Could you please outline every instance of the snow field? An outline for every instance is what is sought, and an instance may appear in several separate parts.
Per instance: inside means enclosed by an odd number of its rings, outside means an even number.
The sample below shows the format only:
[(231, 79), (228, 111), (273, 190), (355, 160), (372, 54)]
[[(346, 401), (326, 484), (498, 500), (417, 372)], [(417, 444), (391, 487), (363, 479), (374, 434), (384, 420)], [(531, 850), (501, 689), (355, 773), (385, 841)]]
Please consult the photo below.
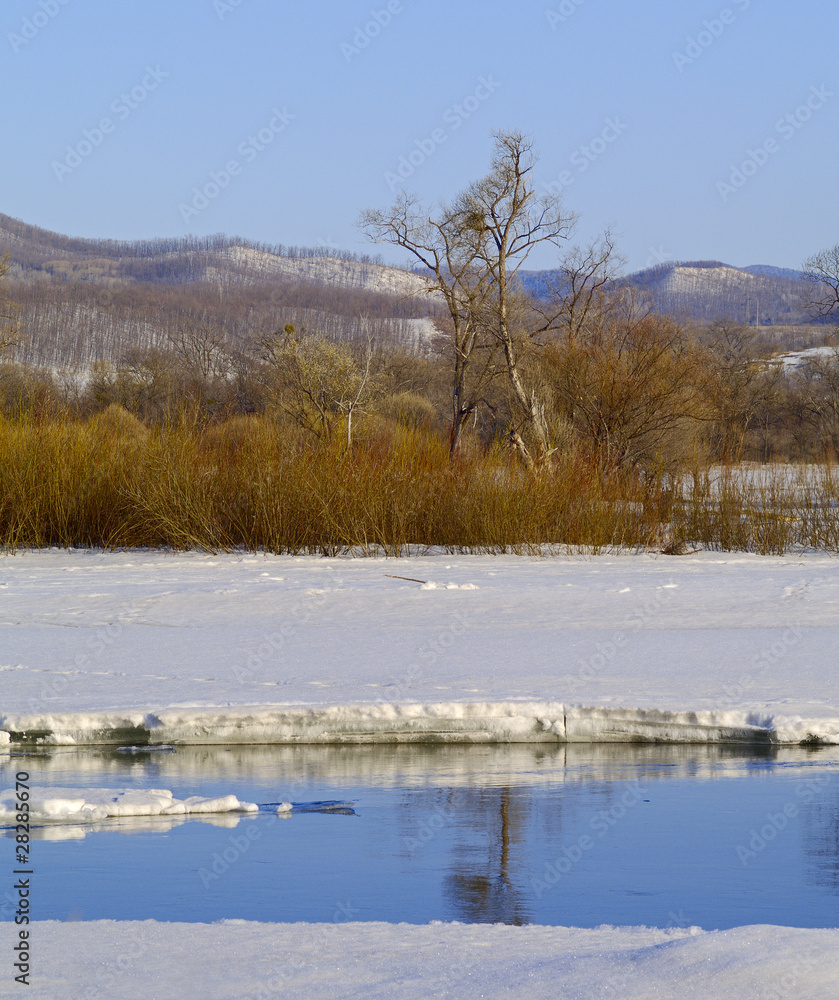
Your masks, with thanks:
[[(415, 1000), (433, 997), (535, 1000), (598, 1000), (613, 996), (628, 1000), (821, 1000), (834, 996), (839, 976), (839, 931), (755, 926), (711, 933), (694, 929), (509, 927), (500, 925), (347, 923), (273, 925), (230, 920), (214, 924), (97, 921), (82, 923), (36, 922), (30, 926), (30, 959), (36, 972), (25, 994), (34, 1000), (133, 1000), (137, 997), (215, 1000), (262, 1000), (280, 996), (300, 1000), (329, 997), (333, 1000)], [(15, 925), (1, 924), (0, 949), (10, 955)], [(18, 996), (23, 986), (0, 979), (0, 997)]]
[(527, 557), (431, 555), (402, 560), (112, 552), (48, 552), (0, 556), (0, 731), (50, 743), (372, 742), (379, 741), (549, 742), (651, 740), (674, 742), (839, 742), (839, 681), (831, 663), (839, 644), (839, 579), (836, 558), (817, 554), (774, 557), (704, 553), (682, 557), (628, 555)]

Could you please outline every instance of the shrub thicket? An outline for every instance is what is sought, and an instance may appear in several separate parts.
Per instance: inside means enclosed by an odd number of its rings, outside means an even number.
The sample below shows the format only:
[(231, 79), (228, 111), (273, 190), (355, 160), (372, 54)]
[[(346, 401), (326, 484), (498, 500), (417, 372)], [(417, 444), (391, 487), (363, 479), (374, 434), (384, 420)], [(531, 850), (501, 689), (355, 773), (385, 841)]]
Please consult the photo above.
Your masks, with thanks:
[(839, 517), (836, 484), (829, 468), (794, 471), (789, 466), (712, 476), (708, 471), (676, 477), (606, 466), (580, 448), (568, 448), (537, 475), (526, 471), (510, 450), (467, 448), (452, 462), (445, 433), (377, 417), (361, 421), (351, 449), (340, 435), (319, 439), (294, 425), (257, 414), (208, 423), (184, 413), (172, 421), (148, 426), (121, 407), (112, 406), (90, 417), (0, 417), (0, 544), (10, 549), (26, 546), (145, 546), (223, 550), (239, 548), (285, 553), (381, 552), (394, 555), (436, 547), (455, 552), (538, 552), (553, 547), (581, 547), (593, 551), (621, 547), (683, 552), (696, 546), (780, 553), (799, 545), (839, 549)]

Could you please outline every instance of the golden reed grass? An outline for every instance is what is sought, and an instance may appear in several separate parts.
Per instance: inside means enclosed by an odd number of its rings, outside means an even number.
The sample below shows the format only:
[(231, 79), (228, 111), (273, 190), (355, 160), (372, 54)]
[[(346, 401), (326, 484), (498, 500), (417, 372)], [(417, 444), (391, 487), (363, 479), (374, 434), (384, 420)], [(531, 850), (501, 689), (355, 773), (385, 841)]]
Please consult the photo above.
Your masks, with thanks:
[(692, 546), (781, 553), (796, 545), (835, 550), (839, 547), (839, 516), (831, 473), (765, 473), (756, 484), (742, 475), (715, 477), (706, 472), (674, 479), (604, 468), (595, 458), (572, 450), (538, 475), (528, 474), (507, 451), (468, 449), (454, 463), (449, 459), (447, 441), (432, 431), (372, 419), (360, 426), (352, 449), (347, 451), (339, 434), (329, 443), (265, 416), (239, 417), (210, 425), (183, 416), (167, 424), (148, 427), (117, 406), (87, 419), (0, 419), (0, 545), (6, 547), (159, 547), (331, 554), (353, 551), (375, 551), (395, 555), (436, 547), (455, 552), (539, 552), (551, 547), (664, 549), (676, 553)]

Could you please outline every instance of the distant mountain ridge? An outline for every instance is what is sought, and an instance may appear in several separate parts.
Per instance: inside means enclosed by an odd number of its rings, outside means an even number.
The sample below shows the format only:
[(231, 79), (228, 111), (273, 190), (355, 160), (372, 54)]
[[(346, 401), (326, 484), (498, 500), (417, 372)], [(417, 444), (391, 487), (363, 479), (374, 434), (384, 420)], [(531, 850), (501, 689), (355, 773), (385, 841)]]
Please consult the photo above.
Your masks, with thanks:
[[(685, 321), (707, 323), (719, 319), (727, 319), (747, 325), (772, 326), (806, 324), (812, 322), (806, 303), (806, 293), (810, 283), (801, 271), (767, 265), (752, 265), (741, 269), (717, 260), (667, 262), (617, 279), (615, 284), (636, 289), (649, 295), (656, 308)], [(545, 297), (563, 281), (563, 274), (558, 270), (520, 272), (524, 285), (532, 294)]]
[[(346, 288), (366, 289), (387, 295), (421, 295), (427, 286), (422, 275), (385, 264), (378, 257), (362, 256), (324, 246), (315, 248), (265, 244), (225, 235), (125, 241), (76, 238), (54, 233), (0, 213), (0, 252), (9, 251), (13, 265), (11, 277), (26, 280), (60, 278), (101, 283), (144, 282), (177, 285), (205, 282), (244, 286), (262, 283), (302, 282)], [(801, 271), (761, 264), (740, 267), (709, 260), (666, 262), (619, 279), (621, 283), (649, 292), (659, 309), (692, 321), (707, 322), (723, 317), (750, 324), (775, 325), (809, 322), (809, 314), (803, 304), (808, 283)], [(557, 270), (521, 271), (524, 284), (531, 293), (542, 296), (562, 277)]]
[(784, 268), (768, 265), (751, 265), (740, 269), (751, 274), (787, 278), (793, 280), (801, 280), (805, 278), (804, 273), (800, 270), (788, 268)]
[(805, 296), (810, 284), (802, 272), (765, 265), (756, 265), (740, 268), (716, 261), (665, 263), (622, 279), (632, 286), (648, 292), (659, 310), (683, 318), (704, 323), (723, 318), (749, 325), (770, 326), (799, 324), (810, 322)]
[(72, 279), (108, 285), (121, 282), (145, 282), (174, 285), (205, 282), (244, 286), (261, 283), (290, 281), (368, 290), (398, 296), (423, 294), (426, 281), (410, 271), (385, 265), (380, 259), (324, 247), (317, 248), (264, 244), (225, 235), (125, 241), (74, 238), (55, 233), (0, 214), (0, 253), (9, 252), (12, 262), (11, 277), (19, 280)]
[(243, 351), (288, 324), (302, 331), (317, 331), (336, 340), (376, 339), (418, 349), (435, 331), (430, 321), (426, 279), (415, 273), (383, 264), (379, 259), (322, 247), (312, 248), (262, 244), (221, 235), (132, 241), (76, 239), (36, 227), (0, 214), (0, 256), (9, 253), (8, 294), (20, 307), (23, 341), (11, 354), (15, 360), (54, 367), (88, 367), (98, 361), (116, 361), (133, 349), (167, 348), (184, 328), (207, 330)]

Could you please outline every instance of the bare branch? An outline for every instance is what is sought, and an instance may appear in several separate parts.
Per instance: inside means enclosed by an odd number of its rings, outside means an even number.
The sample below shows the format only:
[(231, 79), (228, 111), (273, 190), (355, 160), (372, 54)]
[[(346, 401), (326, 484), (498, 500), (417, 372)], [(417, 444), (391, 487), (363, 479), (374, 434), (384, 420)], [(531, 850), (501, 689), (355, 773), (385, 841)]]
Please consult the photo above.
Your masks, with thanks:
[(810, 293), (807, 300), (814, 317), (826, 317), (839, 312), (839, 244), (811, 256), (805, 262), (802, 270), (810, 282)]

